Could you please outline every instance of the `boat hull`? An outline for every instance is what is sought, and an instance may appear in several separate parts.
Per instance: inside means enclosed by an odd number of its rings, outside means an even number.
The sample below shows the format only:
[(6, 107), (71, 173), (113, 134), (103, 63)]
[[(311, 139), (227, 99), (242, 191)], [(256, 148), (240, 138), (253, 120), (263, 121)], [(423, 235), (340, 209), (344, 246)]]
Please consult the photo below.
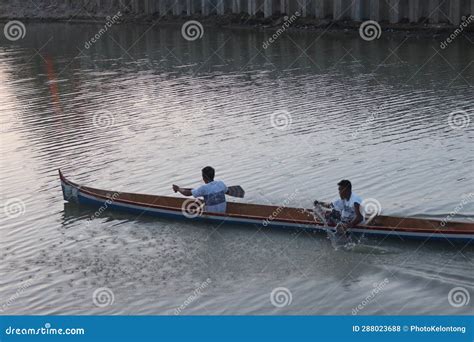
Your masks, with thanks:
[[(335, 228), (326, 226), (321, 222), (314, 218), (310, 210), (295, 208), (236, 203), (228, 203), (228, 213), (222, 214), (205, 212), (191, 213), (185, 210), (185, 205), (191, 203), (189, 199), (172, 197), (113, 192), (81, 186), (68, 180), (60, 173), (63, 196), (66, 201), (87, 205), (99, 209), (90, 217), (99, 216), (104, 210), (111, 210), (132, 213), (139, 216), (143, 215), (186, 220), (212, 222), (216, 224), (240, 224), (287, 229), (300, 229), (323, 232), (330, 230), (334, 231)], [(352, 234), (404, 239), (439, 240), (444, 241), (469, 243), (474, 241), (474, 224), (455, 222), (444, 225), (441, 221), (381, 216), (374, 219), (374, 225), (363, 225), (349, 229)], [(399, 222), (408, 221), (412, 226), (399, 226)], [(379, 224), (386, 221), (385, 226)]]

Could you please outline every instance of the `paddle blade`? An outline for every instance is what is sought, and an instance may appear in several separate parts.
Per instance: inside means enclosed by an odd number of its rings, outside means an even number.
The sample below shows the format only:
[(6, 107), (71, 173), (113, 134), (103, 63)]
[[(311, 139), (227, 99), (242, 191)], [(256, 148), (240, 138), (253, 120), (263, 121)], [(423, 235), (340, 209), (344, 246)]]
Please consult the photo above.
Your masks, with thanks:
[(240, 186), (229, 186), (226, 194), (230, 196), (240, 198), (244, 198), (245, 194), (245, 193), (244, 189)]

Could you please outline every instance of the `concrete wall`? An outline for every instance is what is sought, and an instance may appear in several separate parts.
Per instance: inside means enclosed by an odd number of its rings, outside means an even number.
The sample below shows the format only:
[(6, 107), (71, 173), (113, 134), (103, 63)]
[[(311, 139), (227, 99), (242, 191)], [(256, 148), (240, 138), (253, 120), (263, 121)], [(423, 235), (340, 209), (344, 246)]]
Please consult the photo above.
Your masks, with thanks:
[[(222, 15), (230, 13), (245, 13), (252, 16), (269, 17), (278, 17), (284, 15), (291, 15), (298, 11), (304, 17), (320, 19), (364, 21), (370, 19), (390, 23), (408, 22), (413, 23), (423, 22), (432, 23), (448, 23), (454, 25), (459, 25), (463, 17), (474, 13), (474, 0), (54, 0), (55, 2), (71, 8), (83, 8), (95, 13), (109, 13), (115, 9), (119, 9), (123, 12), (135, 15), (155, 15), (159, 16), (170, 15), (180, 16), (185, 15)], [(49, 3), (53, 0), (34, 0), (40, 3)]]
[[(261, 15), (265, 17), (278, 16), (284, 14), (292, 14), (298, 10), (303, 17), (315, 17), (319, 19), (346, 20), (362, 21), (369, 19), (393, 23), (404, 22), (410, 22), (415, 23), (423, 21), (434, 23), (444, 22), (459, 25), (462, 16), (466, 16), (474, 12), (473, 0), (388, 0), (384, 1), (380, 0), (120, 0), (125, 3), (130, 2), (134, 12), (146, 11), (148, 14), (153, 11), (157, 12), (162, 15), (169, 14), (179, 15), (184, 14), (191, 15), (195, 14), (208, 15), (215, 14), (222, 15), (226, 13), (246, 13), (250, 15)], [(101, 0), (100, 4), (106, 8), (112, 0)]]

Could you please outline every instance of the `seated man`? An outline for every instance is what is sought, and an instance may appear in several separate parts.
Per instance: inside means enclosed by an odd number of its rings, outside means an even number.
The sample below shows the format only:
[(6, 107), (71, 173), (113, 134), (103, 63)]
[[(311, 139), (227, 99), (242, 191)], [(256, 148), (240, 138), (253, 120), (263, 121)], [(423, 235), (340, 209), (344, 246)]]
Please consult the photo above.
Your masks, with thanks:
[(205, 184), (195, 189), (188, 189), (182, 188), (177, 185), (173, 185), (173, 189), (175, 192), (179, 192), (185, 196), (192, 196), (196, 198), (200, 197), (204, 197), (205, 206), (204, 210), (208, 212), (222, 213), (226, 213), (226, 200), (225, 195), (227, 191), (227, 186), (221, 181), (214, 181), (215, 171), (212, 167), (208, 166), (202, 169), (202, 177)]
[(338, 189), (340, 198), (335, 200), (331, 203), (315, 201), (314, 204), (322, 206), (329, 209), (333, 209), (328, 218), (331, 221), (330, 224), (342, 223), (338, 226), (346, 232), (347, 228), (358, 226), (357, 225), (365, 220), (361, 212), (361, 206), (362, 200), (359, 196), (352, 192), (352, 186), (350, 180), (341, 180), (338, 184)]

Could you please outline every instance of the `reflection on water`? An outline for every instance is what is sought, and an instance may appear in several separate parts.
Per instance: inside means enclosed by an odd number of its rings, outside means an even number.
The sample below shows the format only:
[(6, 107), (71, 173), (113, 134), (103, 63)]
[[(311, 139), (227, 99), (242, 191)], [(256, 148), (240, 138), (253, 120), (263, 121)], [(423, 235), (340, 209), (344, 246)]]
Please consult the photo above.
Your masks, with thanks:
[[(473, 191), (473, 124), (458, 128), (449, 125), (449, 114), (457, 110), (472, 116), (472, 46), (460, 39), (438, 53), (436, 40), (380, 40), (368, 43), (354, 36), (338, 36), (298, 33), (283, 37), (264, 51), (261, 47), (267, 33), (207, 29), (203, 39), (191, 43), (183, 39), (178, 27), (117, 26), (88, 50), (83, 44), (98, 31), (95, 25), (30, 24), (24, 41), (0, 43), (1, 204), (7, 209), (1, 219), (1, 257), (0, 298), (5, 302), (18, 291), (22, 293), (4, 308), (5, 313), (169, 314), (208, 278), (212, 281), (182, 314), (315, 314), (350, 314), (375, 286), (388, 279), (382, 291), (360, 314), (433, 313), (453, 314), (469, 312), (469, 306), (454, 308), (447, 300), (449, 289), (460, 285), (472, 291), (472, 247), (373, 240), (366, 241), (352, 249), (334, 249), (324, 235), (231, 226), (224, 227), (135, 217), (108, 212), (90, 221), (91, 210), (63, 204), (56, 169), (61, 167), (74, 181), (106, 189), (172, 195), (171, 184), (197, 185), (203, 165), (215, 165), (218, 178), (245, 187), (248, 202), (280, 204), (291, 197), (290, 205), (308, 207), (315, 198), (330, 200), (336, 195), (336, 182), (342, 178), (352, 179), (357, 194), (380, 201), (385, 213), (407, 216), (417, 215), (443, 218)], [(278, 286), (290, 289), (293, 301), (289, 307), (277, 308), (270, 303), (270, 292)], [(94, 305), (92, 295), (99, 286), (113, 290), (114, 304), (101, 308)], [(473, 220), (474, 204), (466, 202), (456, 215), (459, 220)]]

